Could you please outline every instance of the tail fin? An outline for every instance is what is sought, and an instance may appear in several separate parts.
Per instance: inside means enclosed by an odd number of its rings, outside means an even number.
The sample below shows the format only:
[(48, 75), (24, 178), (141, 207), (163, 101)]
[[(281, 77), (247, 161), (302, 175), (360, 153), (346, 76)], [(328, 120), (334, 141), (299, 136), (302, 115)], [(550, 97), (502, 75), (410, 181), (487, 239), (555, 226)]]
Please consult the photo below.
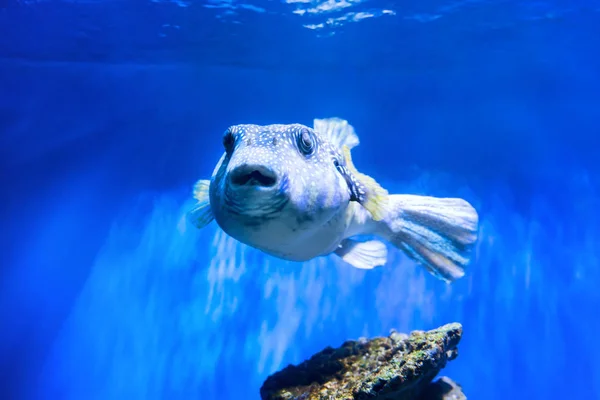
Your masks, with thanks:
[(478, 215), (476, 211), (467, 201), (457, 198), (441, 198), (413, 195), (390, 195), (390, 213), (385, 221), (387, 226), (386, 233), (387, 238), (392, 244), (406, 252), (408, 256), (419, 262), (431, 273), (438, 278), (447, 282), (451, 282), (462, 277), (466, 267), (470, 261), (471, 251), (477, 239), (478, 223)]

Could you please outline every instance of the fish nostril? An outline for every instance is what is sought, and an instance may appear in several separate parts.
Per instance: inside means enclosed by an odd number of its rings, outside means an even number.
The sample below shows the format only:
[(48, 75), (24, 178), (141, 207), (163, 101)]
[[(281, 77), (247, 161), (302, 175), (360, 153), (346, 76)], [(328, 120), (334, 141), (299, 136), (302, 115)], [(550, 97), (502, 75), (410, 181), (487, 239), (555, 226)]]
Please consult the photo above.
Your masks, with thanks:
[(243, 167), (237, 169), (232, 172), (231, 177), (231, 183), (235, 185), (241, 186), (245, 185), (252, 186), (262, 186), (269, 187), (275, 185), (276, 181), (275, 174), (270, 171), (262, 169), (248, 168)]

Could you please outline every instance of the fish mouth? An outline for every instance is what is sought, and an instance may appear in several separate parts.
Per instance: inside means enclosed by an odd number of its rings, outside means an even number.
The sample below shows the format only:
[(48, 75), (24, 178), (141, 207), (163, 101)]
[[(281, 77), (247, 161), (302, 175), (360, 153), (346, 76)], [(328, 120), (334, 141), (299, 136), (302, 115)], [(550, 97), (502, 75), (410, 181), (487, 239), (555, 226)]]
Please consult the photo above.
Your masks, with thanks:
[(229, 177), (231, 185), (241, 187), (263, 187), (267, 188), (275, 186), (277, 182), (277, 176), (274, 171), (264, 166), (254, 165), (244, 165), (235, 168), (230, 174)]
[[(222, 206), (225, 212), (236, 218), (236, 220), (244, 225), (252, 225), (259, 226), (269, 220), (276, 219), (289, 202), (288, 192), (289, 190), (289, 180), (287, 175), (283, 175), (277, 179), (273, 178), (276, 176), (271, 170), (272, 175), (266, 175), (266, 173), (256, 168), (250, 168), (246, 170), (241, 169), (239, 173), (232, 174), (228, 177), (229, 183), (223, 186)], [(248, 179), (247, 175), (257, 175), (252, 172), (259, 170), (261, 177), (254, 176)], [(262, 182), (266, 184), (270, 184), (270, 186), (264, 186), (258, 182)], [(234, 184), (233, 179), (235, 178), (238, 184)]]

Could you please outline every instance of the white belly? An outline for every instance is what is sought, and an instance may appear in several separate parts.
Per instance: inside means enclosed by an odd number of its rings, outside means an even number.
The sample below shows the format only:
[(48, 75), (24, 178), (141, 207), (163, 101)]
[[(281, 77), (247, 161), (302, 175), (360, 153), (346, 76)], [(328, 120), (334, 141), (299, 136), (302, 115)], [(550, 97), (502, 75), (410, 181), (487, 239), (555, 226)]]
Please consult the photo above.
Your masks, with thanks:
[(277, 218), (265, 221), (255, 225), (229, 221), (221, 226), (228, 234), (241, 242), (256, 248), (268, 254), (291, 261), (306, 261), (321, 256), (329, 254), (336, 249), (345, 237), (348, 224), (347, 207), (343, 207), (327, 219), (319, 218), (312, 220), (299, 220), (295, 212), (290, 210), (285, 210)]

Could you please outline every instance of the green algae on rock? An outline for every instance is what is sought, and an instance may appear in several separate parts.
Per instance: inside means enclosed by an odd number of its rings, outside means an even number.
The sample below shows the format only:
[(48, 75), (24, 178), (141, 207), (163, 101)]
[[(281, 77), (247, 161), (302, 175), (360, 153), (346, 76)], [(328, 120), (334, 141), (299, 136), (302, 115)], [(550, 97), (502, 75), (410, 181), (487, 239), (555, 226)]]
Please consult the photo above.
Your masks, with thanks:
[(260, 390), (262, 400), (361, 400), (366, 399), (389, 400), (405, 400), (418, 399), (420, 395), (449, 360), (453, 360), (457, 355), (457, 347), (462, 335), (462, 326), (458, 323), (451, 323), (430, 331), (414, 331), (409, 335), (393, 332), (387, 337), (378, 337), (370, 340), (348, 341), (337, 348), (328, 347), (297, 366), (291, 365), (267, 378)]

